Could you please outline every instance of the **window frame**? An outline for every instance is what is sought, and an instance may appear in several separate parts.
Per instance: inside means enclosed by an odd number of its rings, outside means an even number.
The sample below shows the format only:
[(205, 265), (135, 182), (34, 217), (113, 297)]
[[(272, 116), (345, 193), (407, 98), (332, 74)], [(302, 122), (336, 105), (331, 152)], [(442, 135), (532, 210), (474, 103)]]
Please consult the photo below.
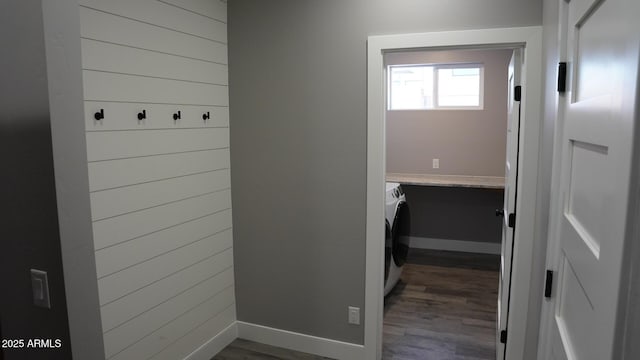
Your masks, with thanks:
[[(424, 111), (447, 110), (484, 110), (484, 90), (485, 86), (484, 79), (484, 64), (477, 62), (465, 62), (463, 63), (430, 63), (408, 64), (391, 64), (386, 66), (386, 70), (387, 74), (386, 78), (387, 82), (386, 87), (387, 94), (386, 99), (386, 111)], [(392, 85), (392, 68), (400, 68), (402, 67), (433, 67), (433, 87), (432, 91), (433, 97), (433, 108), (402, 109), (391, 109)], [(439, 92), (438, 89), (439, 77), (438, 70), (443, 69), (459, 69), (462, 68), (475, 68), (479, 69), (479, 106), (443, 106), (439, 105), (438, 96)]]

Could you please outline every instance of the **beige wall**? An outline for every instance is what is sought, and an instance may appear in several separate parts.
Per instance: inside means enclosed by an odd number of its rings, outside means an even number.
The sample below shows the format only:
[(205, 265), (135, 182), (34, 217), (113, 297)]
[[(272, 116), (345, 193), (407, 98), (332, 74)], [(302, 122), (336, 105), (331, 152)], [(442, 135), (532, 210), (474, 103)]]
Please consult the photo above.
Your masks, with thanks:
[[(463, 175), (490, 176), (504, 176), (507, 112), (507, 72), (512, 50), (459, 50), (455, 51), (432, 51), (393, 53), (385, 55), (386, 65), (402, 64), (471, 62), (484, 64), (484, 110), (403, 110), (387, 111), (387, 172), (392, 173)], [(432, 169), (432, 158), (440, 158), (440, 169)]]

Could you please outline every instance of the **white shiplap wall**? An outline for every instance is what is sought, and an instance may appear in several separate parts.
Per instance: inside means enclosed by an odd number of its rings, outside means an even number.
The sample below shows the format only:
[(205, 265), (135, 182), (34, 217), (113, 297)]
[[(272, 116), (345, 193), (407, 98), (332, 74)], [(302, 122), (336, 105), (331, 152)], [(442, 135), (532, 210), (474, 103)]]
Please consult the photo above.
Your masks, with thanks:
[[(87, 147), (96, 262), (106, 359), (182, 359), (235, 322), (230, 175), (226, 3), (218, 0), (79, 0), (80, 11)], [(97, 121), (94, 116), (102, 108), (105, 119)], [(146, 110), (146, 119), (138, 121), (137, 113)], [(174, 120), (172, 115), (179, 111), (182, 119)], [(204, 113), (209, 113), (211, 119), (203, 120)]]

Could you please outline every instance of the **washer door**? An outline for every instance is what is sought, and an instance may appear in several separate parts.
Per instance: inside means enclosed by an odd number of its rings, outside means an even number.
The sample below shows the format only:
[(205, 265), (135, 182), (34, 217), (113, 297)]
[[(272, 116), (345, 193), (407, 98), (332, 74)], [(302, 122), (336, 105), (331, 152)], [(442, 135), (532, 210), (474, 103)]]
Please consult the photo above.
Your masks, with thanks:
[(392, 231), (392, 254), (395, 264), (399, 267), (403, 265), (406, 261), (410, 243), (410, 214), (408, 204), (404, 201), (400, 201), (397, 206)]
[(386, 285), (389, 273), (391, 260), (392, 256), (392, 230), (388, 220), (385, 219), (385, 253), (384, 280), (384, 284)]

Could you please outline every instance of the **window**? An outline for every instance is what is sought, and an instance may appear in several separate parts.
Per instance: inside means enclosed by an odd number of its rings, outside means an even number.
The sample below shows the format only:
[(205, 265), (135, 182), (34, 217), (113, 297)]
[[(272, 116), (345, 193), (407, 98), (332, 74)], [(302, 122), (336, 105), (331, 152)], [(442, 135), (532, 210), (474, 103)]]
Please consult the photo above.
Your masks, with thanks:
[(479, 64), (426, 64), (424, 65), (392, 65), (388, 67), (388, 110), (429, 109), (483, 109), (483, 66)]

